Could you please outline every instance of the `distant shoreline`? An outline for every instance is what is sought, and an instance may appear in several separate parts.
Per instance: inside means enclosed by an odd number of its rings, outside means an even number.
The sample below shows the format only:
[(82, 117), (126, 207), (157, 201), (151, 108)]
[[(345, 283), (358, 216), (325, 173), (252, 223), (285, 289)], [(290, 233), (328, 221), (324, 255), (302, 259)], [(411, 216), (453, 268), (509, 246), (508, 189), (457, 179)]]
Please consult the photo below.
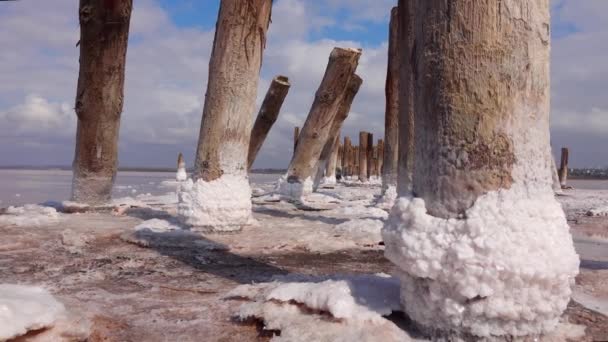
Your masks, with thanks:
[[(0, 170), (18, 170), (41, 171), (54, 171), (58, 170), (63, 171), (71, 171), (73, 168), (66, 166), (42, 166), (38, 167), (34, 166), (0, 166)], [(176, 172), (176, 168), (160, 167), (119, 167), (117, 171), (122, 172)], [(250, 171), (250, 173), (267, 174), (282, 174), (286, 173), (287, 169), (254, 169)], [(187, 172), (192, 172), (192, 169), (188, 169)]]

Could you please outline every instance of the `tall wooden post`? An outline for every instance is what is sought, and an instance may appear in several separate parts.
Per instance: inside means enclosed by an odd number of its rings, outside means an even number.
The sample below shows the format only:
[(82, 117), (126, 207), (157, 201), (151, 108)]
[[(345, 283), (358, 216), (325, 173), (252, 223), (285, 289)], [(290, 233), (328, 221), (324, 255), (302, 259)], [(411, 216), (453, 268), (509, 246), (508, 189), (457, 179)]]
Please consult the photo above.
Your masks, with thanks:
[(252, 130), (250, 139), (248, 155), (248, 170), (251, 168), (261, 147), (265, 140), (271, 128), (276, 121), (285, 98), (286, 97), (290, 87), (288, 77), (279, 75), (275, 77), (272, 81), (261, 106)]
[(561, 157), (559, 173), (559, 181), (562, 188), (566, 187), (567, 185), (568, 170), (569, 152), (568, 148), (562, 148), (561, 151)]
[[(383, 231), (385, 254), (400, 270), (402, 299), (405, 311), (418, 325), (448, 337), (444, 340), (497, 340), (534, 339), (554, 329), (568, 304), (579, 262), (563, 211), (552, 190), (549, 133), (550, 91), (550, 1), (545, 0), (475, 1), (467, 0), (400, 0), (402, 26), (414, 17), (415, 48), (409, 58), (413, 61), (416, 123), (413, 187), (414, 198), (400, 197)], [(401, 52), (410, 52), (408, 40), (404, 36), (400, 45)]]
[(178, 181), (186, 181), (187, 179), (186, 164), (182, 153), (180, 152), (178, 156), (177, 166), (176, 179)]
[(336, 172), (338, 154), (339, 146), (339, 136), (334, 139), (333, 148), (329, 158), (326, 164), (326, 169), (324, 173), (325, 175), (325, 183), (329, 185), (336, 183), (336, 175), (335, 170)]
[[(398, 147), (399, 143), (399, 96), (400, 63), (399, 50), (398, 45), (400, 41), (398, 33), (399, 31), (399, 11), (398, 7), (392, 7), (389, 27), (388, 50), (388, 59), (387, 74), (385, 88), (386, 105), (385, 112), (385, 140), (383, 156), (382, 183), (382, 194), (386, 196), (388, 189), (392, 188), (396, 190), (397, 186), (397, 179), (399, 155)], [(394, 194), (396, 191), (388, 191)]]
[(351, 159), (352, 155), (352, 150), (351, 141), (350, 137), (345, 136), (344, 139), (344, 146), (343, 161), (342, 163), (344, 171), (345, 176), (351, 176), (352, 161)]
[(415, 37), (414, 28), (415, 22), (413, 13), (399, 3), (399, 16), (398, 39), (402, 44), (403, 48), (396, 52), (396, 57), (399, 58), (399, 78), (398, 85), (400, 90), (398, 102), (399, 114), (398, 122), (399, 126), (399, 142), (398, 181), (397, 192), (399, 196), (407, 196), (412, 192), (414, 161), (416, 151), (415, 146), (414, 128), (415, 122), (415, 105), (414, 66), (414, 60), (412, 56), (415, 51), (414, 46)]
[[(317, 162), (317, 170), (315, 176), (313, 187), (313, 191), (315, 192), (321, 182), (327, 168), (327, 162), (331, 155), (338, 140), (343, 123), (348, 116), (352, 104), (356, 95), (357, 94), (362, 83), (362, 79), (354, 73), (350, 80), (334, 119), (327, 141), (321, 153)], [(324, 180), (324, 182), (335, 183), (335, 177)]]
[(384, 141), (383, 139), (379, 139), (377, 143), (377, 156), (376, 154), (377, 160), (377, 171), (379, 176), (383, 175), (382, 174), (384, 159)]
[(312, 192), (313, 178), (315, 174), (318, 160), (330, 134), (331, 127), (348, 85), (355, 72), (362, 50), (347, 48), (334, 48), (332, 52), (322, 81), (315, 95), (315, 99), (298, 139), (298, 144), (294, 156), (289, 165), (286, 180), (281, 180), (279, 191), (285, 196), (298, 200), (304, 195)]
[(298, 126), (294, 127), (293, 142), (293, 153), (295, 154), (296, 149), (298, 144), (298, 140), (300, 132), (300, 127), (296, 127)]
[(358, 161), (359, 165), (358, 170), (359, 181), (364, 182), (368, 182), (368, 168), (367, 170), (368, 165), (367, 160), (368, 150), (367, 146), (369, 141), (367, 132), (361, 131), (359, 134), (359, 140)]
[(367, 144), (367, 170), (368, 174), (367, 175), (369, 180), (373, 175), (372, 176), (373, 171), (373, 166), (374, 160), (373, 162), (374, 152), (374, 138), (373, 133), (368, 133), (367, 136), (368, 141)]
[(338, 139), (338, 148), (337, 153), (336, 170), (340, 170), (340, 175), (344, 174), (343, 173), (343, 168), (342, 164), (344, 149), (343, 145), (340, 143), (340, 139)]
[(72, 201), (90, 204), (100, 204), (110, 200), (118, 163), (118, 144), (120, 121), (123, 105), (123, 95), (126, 59), (132, 4), (132, 0), (128, 0), (112, 3), (99, 0), (81, 0), (79, 6), (80, 40), (80, 64), (75, 104), (75, 111), (78, 118), (75, 154), (73, 164)]
[(203, 227), (216, 230), (237, 230), (251, 221), (251, 192), (247, 176), (248, 167), (247, 163), (252, 122), (251, 115), (255, 108), (259, 76), (269, 23), (272, 4), (272, 0), (221, 0), (212, 53), (209, 64), (209, 75), (195, 164), (194, 183), (189, 187), (184, 185), (179, 195), (178, 214), (184, 222), (195, 227)]
[(353, 152), (353, 159), (354, 163), (353, 168), (353, 175), (356, 175), (358, 179), (361, 171), (360, 166), (360, 157), (359, 146), (355, 146)]

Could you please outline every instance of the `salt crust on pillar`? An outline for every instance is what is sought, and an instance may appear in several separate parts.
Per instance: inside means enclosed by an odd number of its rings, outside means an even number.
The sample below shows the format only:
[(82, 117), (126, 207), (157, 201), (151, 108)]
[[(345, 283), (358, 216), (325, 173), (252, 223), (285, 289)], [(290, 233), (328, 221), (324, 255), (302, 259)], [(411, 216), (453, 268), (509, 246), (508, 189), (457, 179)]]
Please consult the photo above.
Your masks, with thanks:
[(252, 216), (251, 190), (247, 176), (243, 174), (225, 174), (219, 178), (208, 182), (201, 179), (194, 181), (190, 179), (181, 183), (178, 193), (178, 216), (183, 223), (196, 227), (206, 227), (218, 231), (232, 231), (239, 230), (245, 225), (249, 225), (255, 222)]
[(465, 219), (444, 219), (428, 215), (424, 200), (403, 197), (398, 199), (383, 230), (387, 258), (397, 265), (402, 283), (401, 297), (407, 313), (419, 324), (448, 331), (466, 332), (479, 336), (505, 335), (518, 336), (547, 333), (555, 328), (570, 299), (571, 287), (578, 272), (579, 258), (575, 251), (564, 213), (549, 187), (530, 188), (515, 184), (511, 189), (490, 192), (478, 198), (474, 205), (466, 211)]

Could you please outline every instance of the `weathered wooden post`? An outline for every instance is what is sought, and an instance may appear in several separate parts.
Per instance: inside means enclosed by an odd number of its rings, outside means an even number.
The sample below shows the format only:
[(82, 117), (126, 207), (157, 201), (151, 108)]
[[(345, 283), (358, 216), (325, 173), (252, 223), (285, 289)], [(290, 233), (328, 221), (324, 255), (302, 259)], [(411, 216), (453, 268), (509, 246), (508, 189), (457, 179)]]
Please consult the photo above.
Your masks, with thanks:
[(265, 140), (271, 128), (276, 121), (285, 98), (287, 96), (290, 86), (289, 79), (285, 76), (280, 75), (275, 77), (272, 81), (261, 106), (252, 130), (250, 139), (248, 157), (248, 170), (251, 168), (261, 147)]
[(118, 163), (118, 144), (120, 121), (123, 105), (123, 95), (127, 47), (132, 6), (132, 0), (109, 3), (98, 0), (81, 0), (79, 6), (80, 40), (80, 64), (75, 104), (75, 110), (78, 120), (77, 127), (75, 155), (73, 165), (72, 200), (89, 204), (100, 204), (110, 200)]
[(367, 173), (368, 179), (372, 178), (373, 166), (374, 160), (373, 162), (374, 152), (374, 138), (373, 133), (368, 132), (367, 137), (368, 140), (367, 145), (367, 153), (366, 157), (367, 159)]
[(385, 115), (385, 132), (382, 175), (382, 195), (385, 201), (392, 205), (392, 202), (396, 196), (398, 164), (399, 156), (398, 148), (399, 142), (399, 97), (400, 61), (398, 43), (399, 45), (399, 12), (398, 7), (392, 7), (389, 25), (388, 50), (388, 59), (387, 74), (385, 86), (385, 96), (386, 100)]
[[(549, 78), (550, 38), (549, 0), (515, 0), (503, 2), (400, 0), (401, 21), (415, 19), (415, 51), (413, 55), (415, 78), (415, 172), (413, 176), (413, 199), (404, 196), (399, 198), (383, 231), (387, 257), (400, 269), (402, 301), (406, 312), (418, 325), (447, 336), (447, 340), (512, 340), (524, 336), (535, 338), (554, 329), (569, 301), (579, 262), (563, 211), (552, 190), (549, 136), (550, 83)], [(405, 51), (408, 43), (405, 38), (400, 41), (400, 51)]]
[(411, 55), (415, 52), (414, 46), (415, 36), (414, 29), (415, 21), (411, 12), (403, 11), (400, 4), (399, 9), (399, 25), (397, 34), (403, 48), (396, 52), (399, 62), (399, 97), (398, 101), (399, 111), (399, 116), (398, 120), (399, 128), (398, 170), (397, 191), (399, 196), (409, 195), (412, 191), (415, 150), (415, 97), (416, 88), (414, 85), (414, 60)]
[(383, 139), (379, 139), (377, 143), (376, 158), (377, 156), (377, 176), (381, 176), (382, 174), (384, 158), (384, 141)]
[(299, 200), (305, 195), (312, 192), (313, 181), (317, 168), (317, 162), (330, 134), (331, 127), (349, 83), (355, 72), (361, 53), (361, 49), (343, 48), (334, 48), (332, 52), (322, 81), (315, 95), (315, 99), (298, 139), (298, 145), (288, 168), (287, 177), (279, 181), (279, 192), (284, 196), (294, 200)]
[(343, 123), (348, 116), (352, 104), (356, 95), (357, 94), (362, 83), (362, 79), (354, 73), (349, 81), (348, 86), (343, 96), (343, 98), (338, 108), (333, 121), (327, 141), (319, 157), (316, 168), (317, 168), (313, 185), (313, 191), (316, 191), (318, 187), (322, 182), (326, 184), (335, 184), (335, 177), (325, 176), (327, 179), (323, 179), (327, 168), (327, 163), (339, 139), (340, 133)]
[(367, 168), (368, 166), (367, 159), (367, 155), (368, 133), (363, 131), (362, 130), (359, 134), (358, 160), (358, 173), (359, 181), (364, 182), (368, 182), (368, 172)]
[(345, 136), (344, 139), (344, 148), (343, 159), (342, 163), (345, 177), (344, 178), (352, 176), (351, 175), (351, 167), (352, 162), (351, 159), (352, 154), (351, 147), (351, 142), (350, 137)]
[(360, 163), (359, 146), (355, 146), (353, 152), (354, 159), (353, 157), (354, 163), (353, 168), (353, 172), (354, 176), (356, 173), (356, 178), (359, 178), (359, 175), (361, 171), (360, 168)]
[(187, 178), (186, 165), (183, 156), (184, 155), (180, 152), (178, 156), (177, 166), (176, 179), (178, 181), (186, 181), (188, 177)]
[(247, 161), (252, 124), (251, 115), (255, 108), (259, 75), (266, 38), (266, 34), (270, 21), (272, 0), (223, 0), (221, 2), (211, 57), (209, 64), (209, 75), (193, 178), (194, 182), (185, 182), (178, 192), (178, 215), (183, 222), (194, 227), (224, 231), (237, 230), (251, 221), (251, 191), (247, 176)]
[(326, 164), (325, 177), (322, 181), (323, 184), (328, 185), (336, 185), (336, 173), (335, 173), (337, 165), (337, 161), (339, 145), (339, 136), (334, 139), (333, 148), (329, 158)]
[(565, 188), (567, 185), (568, 169), (569, 149), (565, 147), (561, 149), (561, 156), (560, 167), (558, 177), (559, 175), (559, 181), (562, 188)]
[[(343, 168), (342, 164), (344, 149), (343, 145), (340, 142), (338, 145), (337, 155), (336, 166), (336, 170), (339, 170), (340, 172), (340, 176), (344, 175), (343, 174)], [(340, 139), (337, 140), (340, 141)]]

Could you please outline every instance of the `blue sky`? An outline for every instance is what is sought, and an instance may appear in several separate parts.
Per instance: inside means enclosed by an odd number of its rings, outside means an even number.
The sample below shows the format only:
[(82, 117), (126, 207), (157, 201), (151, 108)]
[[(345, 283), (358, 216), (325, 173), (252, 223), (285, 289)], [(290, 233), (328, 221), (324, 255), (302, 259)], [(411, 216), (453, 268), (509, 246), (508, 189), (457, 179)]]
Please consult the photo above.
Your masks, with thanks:
[[(173, 166), (178, 152), (184, 152), (187, 163), (191, 165), (197, 140), (207, 76), (207, 68), (219, 2), (214, 0), (136, 0), (132, 19), (119, 150), (120, 166)], [(78, 67), (78, 51), (74, 44), (78, 41), (77, 0), (29, 0), (2, 3), (0, 13), (0, 72), (3, 77), (0, 91), (0, 165), (69, 165), (72, 159), (76, 123), (73, 106)], [(293, 126), (302, 125), (325, 67), (329, 53), (334, 46), (363, 47), (363, 54), (358, 70), (364, 81), (343, 131), (355, 139), (359, 130), (372, 130), (377, 138), (383, 135), (384, 89), (388, 16), (397, 0), (276, 0), (262, 70), (258, 98), (260, 102), (272, 77), (282, 73), (290, 78), (292, 86), (280, 116), (261, 151), (255, 167), (285, 167), (289, 161)], [(552, 5), (552, 142), (556, 150), (563, 145), (571, 147), (571, 163), (575, 166), (608, 166), (608, 152), (604, 147), (608, 133), (608, 64), (604, 62), (608, 56), (608, 28), (603, 15), (608, 12), (608, 0), (553, 0)]]

